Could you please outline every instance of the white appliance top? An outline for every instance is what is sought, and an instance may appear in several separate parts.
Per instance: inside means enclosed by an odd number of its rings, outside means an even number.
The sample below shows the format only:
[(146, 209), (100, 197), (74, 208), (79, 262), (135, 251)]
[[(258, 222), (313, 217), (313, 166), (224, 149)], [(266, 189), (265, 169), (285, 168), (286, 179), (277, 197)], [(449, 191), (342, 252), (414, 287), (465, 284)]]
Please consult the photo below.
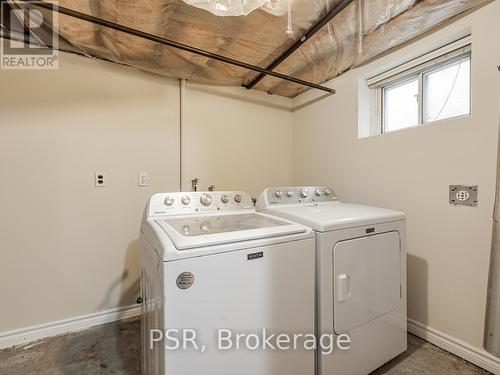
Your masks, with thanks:
[(268, 188), (261, 193), (257, 202), (257, 210), (292, 220), (308, 226), (317, 231), (322, 232), (390, 222), (404, 220), (406, 216), (400, 212), (382, 208), (362, 205), (343, 203), (339, 202), (332, 189), (325, 187), (285, 187), (283, 188)]
[(243, 192), (187, 192), (185, 193), (166, 193), (156, 194), (150, 199), (145, 212), (145, 220), (155, 222), (166, 233), (173, 243), (176, 249), (183, 250), (215, 245), (303, 233), (307, 233), (308, 227), (280, 218), (261, 213), (256, 213), (250, 196)]

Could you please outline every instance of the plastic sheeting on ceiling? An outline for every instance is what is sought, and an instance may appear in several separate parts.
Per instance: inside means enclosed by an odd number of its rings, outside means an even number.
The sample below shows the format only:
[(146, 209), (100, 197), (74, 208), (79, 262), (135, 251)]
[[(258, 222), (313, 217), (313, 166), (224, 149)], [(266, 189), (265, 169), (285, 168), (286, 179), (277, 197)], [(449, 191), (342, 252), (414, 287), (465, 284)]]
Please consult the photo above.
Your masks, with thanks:
[[(218, 16), (180, 0), (58, 0), (59, 5), (133, 28), (255, 65), (266, 67), (288, 48), (304, 33), (341, 1), (339, 0), (292, 0), (292, 18), (294, 35), (287, 35), (288, 12), (257, 9), (245, 16)], [(377, 56), (391, 48), (406, 42), (456, 15), (474, 7), (489, 2), (489, 0), (355, 0), (274, 71), (316, 83), (322, 83)], [(169, 77), (183, 78), (195, 81), (239, 85), (249, 84), (258, 74), (244, 69), (145, 40), (120, 32), (60, 14), (58, 19), (60, 35), (74, 46), (76, 50), (88, 56), (105, 59)], [(269, 93), (292, 97), (306, 91), (307, 87), (272, 77), (265, 77), (255, 88)]]
[(292, 1), (284, 0), (183, 0), (185, 3), (207, 10), (216, 15), (221, 16), (236, 16), (247, 15), (259, 8), (270, 13), (279, 15), (288, 10), (288, 4), (291, 4), (293, 0)]

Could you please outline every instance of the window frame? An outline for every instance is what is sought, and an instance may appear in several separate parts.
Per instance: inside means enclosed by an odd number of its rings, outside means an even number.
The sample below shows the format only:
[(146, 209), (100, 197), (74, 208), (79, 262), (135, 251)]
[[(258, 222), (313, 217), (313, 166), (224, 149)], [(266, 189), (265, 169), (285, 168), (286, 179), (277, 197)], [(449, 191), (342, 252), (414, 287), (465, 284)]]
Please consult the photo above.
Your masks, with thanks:
[[(368, 87), (372, 90), (372, 121), (371, 131), (372, 135), (388, 133), (393, 132), (386, 130), (385, 94), (386, 90), (416, 79), (418, 80), (418, 121), (417, 125), (406, 127), (398, 130), (409, 129), (435, 123), (472, 115), (472, 52), (471, 37), (468, 36), (457, 41), (409, 61), (392, 69), (367, 80)], [(469, 68), (469, 109), (468, 113), (427, 122), (424, 121), (424, 105), (425, 101), (424, 78), (427, 75), (445, 68), (459, 61), (467, 61), (468, 59), (470, 63)]]

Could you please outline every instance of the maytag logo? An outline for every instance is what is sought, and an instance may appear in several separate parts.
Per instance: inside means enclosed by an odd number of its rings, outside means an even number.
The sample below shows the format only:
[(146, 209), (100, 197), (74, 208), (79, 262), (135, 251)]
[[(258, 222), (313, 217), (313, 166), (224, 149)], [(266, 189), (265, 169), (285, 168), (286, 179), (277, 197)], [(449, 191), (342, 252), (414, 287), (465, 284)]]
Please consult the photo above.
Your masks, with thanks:
[(247, 255), (247, 260), (253, 260), (261, 258), (263, 258), (263, 252), (259, 252), (255, 253), (252, 253)]

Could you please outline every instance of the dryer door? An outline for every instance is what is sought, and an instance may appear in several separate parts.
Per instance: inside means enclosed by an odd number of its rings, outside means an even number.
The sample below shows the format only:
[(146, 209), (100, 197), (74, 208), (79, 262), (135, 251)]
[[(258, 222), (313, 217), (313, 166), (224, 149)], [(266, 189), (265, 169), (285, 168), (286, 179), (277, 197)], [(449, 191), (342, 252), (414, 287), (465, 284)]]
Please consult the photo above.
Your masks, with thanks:
[(382, 234), (342, 241), (335, 244), (333, 252), (334, 331), (338, 334), (346, 333), (395, 309), (399, 304), (401, 296), (400, 283), (400, 264), (401, 260), (399, 235), (396, 231)]

